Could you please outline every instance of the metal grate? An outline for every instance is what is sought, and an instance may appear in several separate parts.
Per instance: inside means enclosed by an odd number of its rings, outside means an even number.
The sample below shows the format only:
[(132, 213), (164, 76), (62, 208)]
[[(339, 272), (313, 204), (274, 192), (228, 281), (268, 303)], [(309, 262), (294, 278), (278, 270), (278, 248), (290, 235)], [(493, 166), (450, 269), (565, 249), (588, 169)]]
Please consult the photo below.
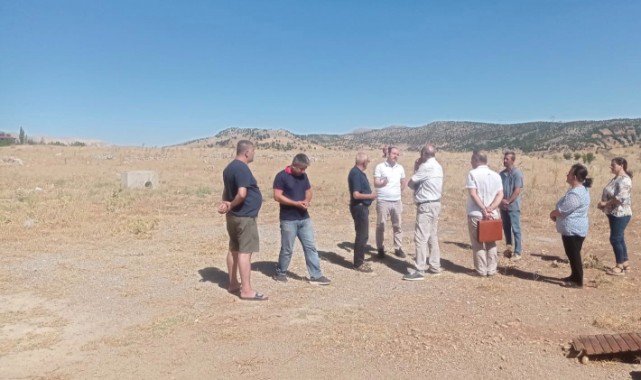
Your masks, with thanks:
[(572, 343), (574, 350), (585, 355), (599, 355), (620, 353), (641, 351), (641, 334), (635, 333), (624, 333), (626, 334), (603, 335), (581, 336), (573, 340)]

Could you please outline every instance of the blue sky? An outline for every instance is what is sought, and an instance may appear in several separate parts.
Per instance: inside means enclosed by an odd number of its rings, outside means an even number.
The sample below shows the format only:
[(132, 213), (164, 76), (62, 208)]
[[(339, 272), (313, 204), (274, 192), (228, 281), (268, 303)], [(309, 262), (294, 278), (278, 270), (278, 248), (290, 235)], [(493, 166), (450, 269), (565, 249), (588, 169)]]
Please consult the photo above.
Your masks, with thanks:
[(299, 1), (260, 0), (198, 1), (0, 0), (0, 131), (17, 132), (22, 126), (29, 135), (93, 138), (120, 145), (162, 146), (213, 135), (227, 127), (283, 128), (296, 133), (346, 133), (358, 128), (378, 128), (394, 125), (418, 126), (441, 120), (463, 120), (506, 123), (540, 120), (555, 121), (641, 117), (641, 1), (437, 1)]

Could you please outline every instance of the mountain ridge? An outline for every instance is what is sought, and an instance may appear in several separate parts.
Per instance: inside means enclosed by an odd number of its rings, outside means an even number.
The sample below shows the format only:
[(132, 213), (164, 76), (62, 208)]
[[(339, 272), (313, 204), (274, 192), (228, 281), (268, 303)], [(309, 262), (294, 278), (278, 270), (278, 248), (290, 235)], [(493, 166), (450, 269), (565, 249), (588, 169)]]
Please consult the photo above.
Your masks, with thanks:
[(467, 151), (475, 149), (493, 150), (498, 149), (513, 149), (525, 152), (581, 150), (591, 149), (596, 150), (637, 145), (641, 143), (641, 118), (630, 119), (587, 120), (564, 122), (546, 122), (538, 121), (522, 123), (502, 124), (467, 121), (437, 121), (417, 127), (391, 126), (380, 129), (362, 129), (343, 134), (296, 134), (283, 129), (237, 128), (228, 128), (219, 132), (214, 136), (190, 141), (179, 145), (212, 147), (217, 146), (234, 146), (239, 139), (250, 139), (260, 148), (268, 148), (280, 150), (298, 150), (313, 149), (318, 146), (333, 149), (356, 149), (379, 148), (383, 145), (398, 145), (410, 150), (417, 150), (427, 141), (437, 144), (441, 150), (454, 151)]

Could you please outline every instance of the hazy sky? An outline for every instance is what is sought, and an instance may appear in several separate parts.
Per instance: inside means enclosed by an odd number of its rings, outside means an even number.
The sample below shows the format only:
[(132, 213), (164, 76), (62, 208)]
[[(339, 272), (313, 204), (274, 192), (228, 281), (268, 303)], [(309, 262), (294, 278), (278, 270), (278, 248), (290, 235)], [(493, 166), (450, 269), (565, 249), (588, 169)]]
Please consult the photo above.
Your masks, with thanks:
[(22, 126), (29, 135), (94, 138), (117, 144), (161, 146), (212, 135), (228, 127), (284, 128), (296, 133), (345, 133), (358, 128), (377, 128), (393, 125), (420, 126), (436, 120), (463, 120), (493, 122), (561, 121), (641, 116), (641, 1), (570, 1), (468, 1), (232, 0), (226, 1), (0, 0), (0, 131), (17, 132)]

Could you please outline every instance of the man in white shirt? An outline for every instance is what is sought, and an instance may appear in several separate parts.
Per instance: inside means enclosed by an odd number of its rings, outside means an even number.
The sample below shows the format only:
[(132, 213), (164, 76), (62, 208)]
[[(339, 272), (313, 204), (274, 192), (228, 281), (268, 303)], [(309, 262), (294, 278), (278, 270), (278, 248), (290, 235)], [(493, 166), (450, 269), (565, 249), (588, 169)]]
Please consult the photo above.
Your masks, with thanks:
[[(441, 165), (435, 160), (436, 147), (432, 144), (426, 144), (421, 151), (421, 156), (414, 165), (419, 165), (407, 186), (414, 190), (414, 201), (416, 205), (415, 244), (416, 253), (415, 264), (416, 271), (403, 276), (403, 280), (415, 281), (424, 279), (424, 274), (426, 270), (431, 274), (441, 274), (440, 257), (440, 251), (437, 234), (438, 228), (438, 220), (441, 208), (441, 200), (443, 181), (443, 171)], [(429, 270), (426, 262), (429, 256)]]
[(402, 249), (402, 239), (401, 216), (402, 210), (401, 193), (404, 189), (407, 183), (404, 168), (397, 162), (400, 152), (398, 148), (391, 146), (387, 148), (386, 160), (376, 166), (374, 173), (374, 183), (377, 195), (377, 203), (376, 207), (377, 213), (376, 236), (376, 242), (379, 260), (385, 258), (384, 238), (385, 226), (387, 219), (391, 218), (394, 236), (394, 252), (397, 257), (401, 258), (405, 258), (406, 256)]
[(487, 153), (484, 151), (474, 151), (471, 158), (471, 165), (473, 168), (467, 176), (466, 185), (469, 194), (467, 202), (468, 228), (469, 233), (474, 256), (474, 264), (476, 273), (480, 276), (494, 276), (497, 271), (497, 251), (496, 242), (490, 242), (482, 243), (478, 241), (478, 224), (481, 219), (497, 219), (499, 216), (498, 208), (501, 203), (503, 196), (503, 190), (502, 181), (500, 175), (487, 166)]

